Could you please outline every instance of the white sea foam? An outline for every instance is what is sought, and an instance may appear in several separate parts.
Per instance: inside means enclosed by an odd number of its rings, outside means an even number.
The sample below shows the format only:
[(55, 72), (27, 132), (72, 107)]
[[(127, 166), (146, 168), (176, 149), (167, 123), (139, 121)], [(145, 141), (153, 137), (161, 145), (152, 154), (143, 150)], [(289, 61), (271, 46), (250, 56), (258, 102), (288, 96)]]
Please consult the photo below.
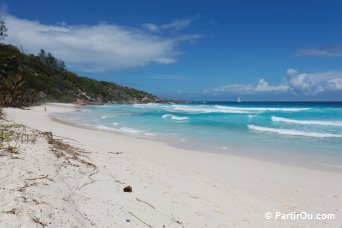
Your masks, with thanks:
[(169, 118), (167, 117), (171, 116), (171, 114), (164, 114), (164, 116), (163, 114), (161, 118)]
[(101, 116), (102, 119), (106, 119), (108, 117), (104, 115), (105, 116)]
[(48, 103), (48, 105), (60, 106), (69, 107), (75, 107), (75, 104), (67, 103)]
[(171, 116), (171, 119), (174, 120), (187, 120), (188, 118), (189, 117), (176, 116), (175, 115)]
[(310, 137), (325, 138), (336, 137), (340, 138), (342, 135), (328, 133), (312, 132), (303, 131), (286, 129), (272, 128), (258, 126), (252, 125), (248, 125), (248, 128), (252, 130), (263, 132), (273, 133), (283, 135), (301, 136)]
[(248, 115), (248, 118), (251, 119), (256, 117), (256, 115)]
[(180, 140), (182, 143), (187, 142), (187, 139), (185, 138), (181, 138)]
[(139, 134), (144, 132), (136, 129), (126, 127), (122, 127), (118, 129), (122, 130), (121, 131), (126, 133), (133, 134)]
[(178, 116), (170, 114), (166, 114), (164, 115), (160, 118), (165, 118), (163, 119), (170, 118), (172, 120), (185, 120), (190, 119), (188, 117), (180, 116)]
[(223, 106), (221, 106), (225, 108), (221, 108), (213, 106), (213, 107), (205, 105), (192, 106), (180, 105), (172, 105), (172, 107), (167, 110), (172, 112), (175, 111), (180, 111), (184, 112), (197, 114), (204, 113), (234, 113), (241, 114), (252, 113), (249, 111), (247, 111), (235, 109), (230, 109)]
[(285, 118), (274, 116), (271, 117), (272, 121), (277, 122), (281, 122), (297, 124), (308, 125), (317, 125), (334, 126), (342, 126), (342, 121), (332, 121), (314, 120), (298, 120)]
[(293, 112), (309, 110), (311, 108), (278, 108), (260, 107), (239, 107), (225, 106), (215, 105), (216, 108), (221, 109), (233, 110), (242, 111), (262, 112), (267, 111), (274, 111), (289, 112)]
[(172, 112), (177, 111), (181, 111), (189, 113), (197, 114), (198, 113), (223, 113), (244, 114), (252, 114), (264, 112), (268, 111), (289, 112), (293, 112), (309, 110), (311, 108), (278, 108), (256, 107), (238, 107), (228, 106), (216, 105), (212, 106), (206, 105), (196, 105), (191, 106), (187, 105), (173, 105), (170, 107), (166, 107), (167, 110)]
[(115, 128), (113, 128), (102, 125), (99, 125), (95, 126), (97, 129), (109, 131), (119, 131)]
[(94, 126), (98, 129), (108, 131), (118, 132), (122, 133), (138, 135), (138, 134), (151, 135), (155, 135), (155, 133), (146, 132), (141, 130), (133, 129), (135, 128), (123, 127), (119, 128), (109, 127), (102, 125), (96, 125), (98, 126)]
[(157, 133), (145, 132), (144, 134), (147, 136), (154, 136), (159, 135)]
[(116, 122), (113, 122), (112, 125), (115, 125), (113, 126), (120, 124)]
[(163, 107), (164, 105), (156, 103), (147, 103), (145, 104), (133, 104), (133, 107), (142, 108), (150, 108), (159, 107)]

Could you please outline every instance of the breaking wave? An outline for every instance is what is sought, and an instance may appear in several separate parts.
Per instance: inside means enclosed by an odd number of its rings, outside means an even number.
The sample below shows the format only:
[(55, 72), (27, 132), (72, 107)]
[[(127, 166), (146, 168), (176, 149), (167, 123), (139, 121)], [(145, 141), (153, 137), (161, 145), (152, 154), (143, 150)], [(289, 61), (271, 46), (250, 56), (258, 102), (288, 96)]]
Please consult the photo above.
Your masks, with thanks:
[(132, 128), (126, 127), (117, 128), (104, 126), (105, 125), (98, 125), (94, 127), (96, 128), (96, 129), (108, 131), (124, 133), (128, 134), (139, 135), (155, 135), (155, 133), (148, 132)]
[(285, 118), (274, 116), (271, 117), (272, 121), (277, 122), (281, 122), (297, 124), (310, 125), (317, 125), (334, 126), (342, 126), (342, 121), (331, 121), (313, 120), (298, 120)]
[(273, 133), (283, 135), (301, 136), (308, 137), (327, 138), (332, 138), (330, 137), (338, 138), (342, 137), (342, 135), (328, 133), (312, 132), (303, 131), (286, 129), (271, 128), (258, 126), (252, 125), (248, 125), (248, 128), (252, 130), (263, 132)]
[(161, 117), (165, 119), (167, 118), (170, 118), (172, 120), (185, 120), (190, 119), (188, 117), (178, 116), (170, 114), (166, 114)]
[(171, 107), (167, 107), (167, 110), (172, 112), (177, 111), (181, 111), (194, 114), (199, 113), (222, 113), (243, 114), (252, 114), (265, 112), (269, 111), (288, 112), (295, 112), (308, 110), (311, 108), (278, 108), (256, 107), (238, 107), (228, 106), (216, 105), (212, 106), (204, 105), (191, 106), (187, 105), (172, 105)]

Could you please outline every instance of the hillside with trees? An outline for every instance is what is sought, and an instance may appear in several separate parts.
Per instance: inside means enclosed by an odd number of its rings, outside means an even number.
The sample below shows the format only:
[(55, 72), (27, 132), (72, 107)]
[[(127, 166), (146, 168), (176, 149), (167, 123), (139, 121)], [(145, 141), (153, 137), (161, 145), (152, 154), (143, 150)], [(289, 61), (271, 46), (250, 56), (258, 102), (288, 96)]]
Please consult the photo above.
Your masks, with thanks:
[[(51, 53), (41, 50), (37, 55), (24, 53), (14, 46), (6, 44), (0, 44), (0, 106), (13, 106), (15, 107), (29, 105), (39, 102), (53, 101), (62, 102), (74, 102), (82, 104), (124, 103), (134, 103), (163, 102), (158, 98), (148, 93), (134, 89), (108, 82), (100, 81), (86, 77), (81, 77), (74, 73), (66, 69), (64, 61), (54, 57)], [(0, 25), (0, 40), (5, 39), (7, 30), (3, 22)]]

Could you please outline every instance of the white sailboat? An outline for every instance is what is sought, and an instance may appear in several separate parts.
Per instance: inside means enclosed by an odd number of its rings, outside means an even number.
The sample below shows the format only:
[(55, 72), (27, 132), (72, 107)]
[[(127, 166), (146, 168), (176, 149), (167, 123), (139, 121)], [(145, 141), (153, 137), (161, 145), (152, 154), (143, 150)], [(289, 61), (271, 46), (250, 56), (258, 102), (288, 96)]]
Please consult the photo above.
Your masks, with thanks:
[(241, 102), (241, 100), (239, 96), (236, 102), (239, 103)]

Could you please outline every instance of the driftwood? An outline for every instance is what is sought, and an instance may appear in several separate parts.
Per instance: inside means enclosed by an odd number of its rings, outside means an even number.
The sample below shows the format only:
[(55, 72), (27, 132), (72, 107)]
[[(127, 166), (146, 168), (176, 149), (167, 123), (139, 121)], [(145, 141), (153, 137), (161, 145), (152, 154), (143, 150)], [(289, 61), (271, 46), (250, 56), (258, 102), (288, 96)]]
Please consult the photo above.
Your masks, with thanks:
[(27, 180), (33, 180), (44, 179), (48, 179), (48, 175), (46, 175), (42, 177), (32, 178), (24, 179)]
[(140, 198), (136, 198), (137, 201), (144, 203), (148, 205), (152, 208), (155, 209), (155, 207), (149, 203), (139, 199)]
[(107, 152), (109, 153), (119, 155), (117, 154), (122, 154), (124, 152)]
[(38, 218), (37, 217), (33, 217), (32, 219), (35, 223), (39, 224), (44, 227), (47, 226), (47, 223), (43, 222)]

